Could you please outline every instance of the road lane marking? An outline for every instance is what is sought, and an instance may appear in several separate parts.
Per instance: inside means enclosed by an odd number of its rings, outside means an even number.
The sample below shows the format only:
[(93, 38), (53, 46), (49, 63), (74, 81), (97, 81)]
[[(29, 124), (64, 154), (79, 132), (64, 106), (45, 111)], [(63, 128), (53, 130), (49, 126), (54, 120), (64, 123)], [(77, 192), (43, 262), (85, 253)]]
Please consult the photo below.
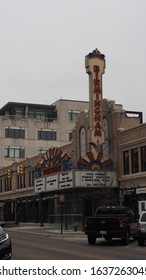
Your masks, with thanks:
[[(69, 255), (73, 256), (77, 257), (78, 256), (82, 258), (86, 257), (86, 258), (94, 260), (105, 260), (105, 256), (98, 255), (96, 258), (94, 255), (94, 258), (92, 253), (92, 255), (88, 253), (84, 252), (86, 253), (79, 253), (81, 252), (75, 253), (77, 252), (72, 252), (69, 250), (57, 248), (51, 247), (49, 247), (49, 250), (60, 253), (67, 254), (71, 254)], [(110, 259), (109, 257), (108, 259)], [(111, 259), (112, 261), (112, 258)]]

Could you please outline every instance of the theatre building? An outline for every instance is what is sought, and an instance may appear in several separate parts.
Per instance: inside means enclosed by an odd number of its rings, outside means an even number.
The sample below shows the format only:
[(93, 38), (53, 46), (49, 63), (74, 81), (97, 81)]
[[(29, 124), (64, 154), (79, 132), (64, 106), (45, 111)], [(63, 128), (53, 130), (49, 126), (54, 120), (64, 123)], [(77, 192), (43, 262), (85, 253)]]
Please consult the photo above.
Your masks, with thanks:
[[(45, 153), (29, 158), (0, 169), (0, 214), (2, 219), (9, 220), (15, 220), (18, 222), (34, 222), (47, 223), (58, 226), (62, 217), (64, 229), (70, 229), (74, 227), (82, 227), (84, 216), (93, 214), (97, 206), (102, 205), (118, 205), (124, 203), (129, 203), (127, 199), (128, 193), (123, 193), (131, 188), (130, 179), (132, 174), (135, 182), (136, 173), (131, 174), (133, 168), (130, 162), (130, 155), (128, 158), (128, 152), (131, 148), (136, 149), (142, 154), (143, 146), (133, 146), (135, 142), (134, 135), (136, 133), (138, 139), (140, 131), (140, 127), (145, 126), (142, 123), (142, 114), (138, 112), (125, 111), (121, 105), (103, 98), (102, 81), (102, 77), (105, 71), (105, 56), (96, 49), (85, 57), (85, 65), (86, 71), (89, 77), (89, 106), (80, 111), (76, 124), (72, 132), (72, 141), (68, 144), (59, 147), (55, 146), (49, 147)], [(144, 158), (140, 163), (139, 171), (145, 168)], [(140, 185), (144, 186), (144, 178)], [(132, 131), (134, 137), (130, 136)]]

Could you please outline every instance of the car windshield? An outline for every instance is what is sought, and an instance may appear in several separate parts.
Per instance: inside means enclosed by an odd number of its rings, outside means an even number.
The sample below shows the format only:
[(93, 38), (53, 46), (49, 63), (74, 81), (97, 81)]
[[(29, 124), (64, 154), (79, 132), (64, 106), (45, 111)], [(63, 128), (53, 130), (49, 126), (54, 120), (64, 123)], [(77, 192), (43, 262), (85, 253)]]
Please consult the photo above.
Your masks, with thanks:
[(146, 213), (143, 213), (141, 219), (142, 222), (146, 222)]

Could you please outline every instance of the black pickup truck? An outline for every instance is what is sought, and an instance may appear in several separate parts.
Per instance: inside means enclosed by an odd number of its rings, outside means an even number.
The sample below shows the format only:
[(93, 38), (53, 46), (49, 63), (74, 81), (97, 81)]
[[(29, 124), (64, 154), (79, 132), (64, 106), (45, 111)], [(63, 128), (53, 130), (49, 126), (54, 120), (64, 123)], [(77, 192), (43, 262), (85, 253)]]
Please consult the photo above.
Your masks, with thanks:
[(129, 207), (121, 206), (100, 206), (102, 207), (98, 207), (96, 211), (94, 216), (87, 216), (84, 221), (84, 231), (85, 233), (88, 237), (88, 243), (93, 246), (96, 242), (96, 238), (103, 238), (106, 240), (110, 240), (113, 238), (120, 238), (122, 242), (123, 245), (127, 245), (129, 242), (129, 237), (132, 236), (135, 240), (137, 237), (137, 227), (138, 217), (135, 216)]

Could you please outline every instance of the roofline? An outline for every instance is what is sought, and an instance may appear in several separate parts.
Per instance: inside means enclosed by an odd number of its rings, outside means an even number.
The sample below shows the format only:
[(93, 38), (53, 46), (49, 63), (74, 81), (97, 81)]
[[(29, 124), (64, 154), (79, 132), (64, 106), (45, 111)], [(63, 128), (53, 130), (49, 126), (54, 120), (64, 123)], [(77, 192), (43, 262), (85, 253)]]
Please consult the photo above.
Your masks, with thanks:
[(52, 105), (58, 102), (59, 101), (72, 102), (78, 102), (79, 103), (80, 102), (85, 103), (89, 103), (89, 101), (80, 100), (66, 99), (61, 98), (57, 100), (52, 103)]
[(34, 107), (47, 108), (56, 106), (52, 104), (50, 105), (42, 104), (30, 103), (14, 102), (10, 102), (6, 103), (1, 109), (0, 107), (0, 115), (2, 115), (6, 110), (11, 108), (12, 107), (17, 107), (15, 106), (22, 107), (28, 107), (26, 106), (30, 107)]

